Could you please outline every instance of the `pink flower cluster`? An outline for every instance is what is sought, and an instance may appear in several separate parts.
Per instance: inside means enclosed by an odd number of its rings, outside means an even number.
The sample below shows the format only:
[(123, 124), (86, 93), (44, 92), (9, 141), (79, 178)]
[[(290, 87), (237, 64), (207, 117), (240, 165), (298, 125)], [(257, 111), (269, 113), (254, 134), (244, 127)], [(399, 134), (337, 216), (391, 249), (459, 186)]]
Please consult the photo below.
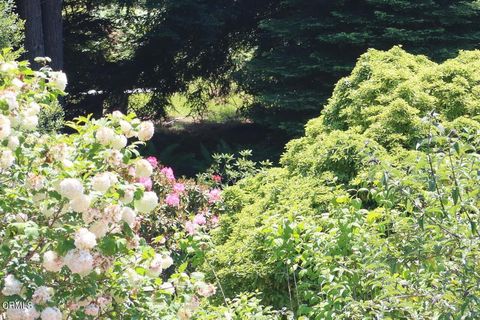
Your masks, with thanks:
[(221, 190), (217, 189), (213, 189), (209, 191), (208, 196), (208, 202), (211, 204), (218, 202), (220, 199), (221, 201)]
[[(203, 226), (207, 224), (207, 219), (204, 213), (200, 213), (196, 214), (192, 221), (187, 221), (185, 224), (185, 229), (189, 235), (193, 235), (196, 234), (199, 229)], [(215, 215), (210, 218), (210, 222), (212, 226), (216, 226), (218, 224), (219, 220), (218, 216)]]
[(156, 157), (152, 156), (148, 157), (146, 159), (151, 165), (154, 169), (158, 167), (158, 161)]
[(180, 203), (180, 196), (185, 190), (185, 185), (181, 183), (175, 182), (175, 176), (173, 170), (169, 167), (165, 167), (160, 170), (160, 171), (171, 183), (175, 183), (173, 185), (173, 192), (169, 193), (165, 198), (165, 202), (168, 206), (175, 207), (179, 207)]
[(170, 181), (174, 181), (175, 179), (175, 177), (172, 168), (168, 167), (165, 167), (161, 169), (160, 172), (165, 175), (166, 178)]

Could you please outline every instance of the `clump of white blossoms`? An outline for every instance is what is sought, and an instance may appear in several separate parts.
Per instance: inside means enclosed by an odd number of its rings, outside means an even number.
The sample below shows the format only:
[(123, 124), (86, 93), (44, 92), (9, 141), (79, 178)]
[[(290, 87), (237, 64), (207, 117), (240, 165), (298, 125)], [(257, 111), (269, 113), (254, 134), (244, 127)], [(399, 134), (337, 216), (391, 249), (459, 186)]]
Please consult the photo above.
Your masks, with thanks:
[[(81, 117), (68, 125), (77, 132), (73, 134), (40, 134), (37, 129), (42, 108), (47, 108), (53, 104), (53, 98), (66, 88), (67, 80), (65, 74), (45, 67), (38, 71), (31, 71), (25, 62), (8, 62), (0, 53), (0, 173), (2, 184), (0, 195), (4, 217), (0, 229), (0, 267), (3, 275), (0, 279), (1, 293), (0, 300), (21, 298), (34, 304), (28, 308), (7, 311), (8, 319), (31, 319), (52, 320), (70, 319), (101, 318), (103, 314), (121, 314), (128, 318), (145, 318), (138, 309), (129, 307), (147, 300), (167, 302), (175, 298), (159, 289), (163, 282), (159, 277), (174, 261), (164, 249), (160, 255), (135, 233), (145, 216), (158, 206), (158, 196), (138, 182), (138, 178), (149, 178), (153, 171), (152, 164), (138, 155), (137, 146), (152, 138), (154, 131), (153, 122), (137, 120), (134, 115), (124, 115), (120, 111), (97, 120)], [(188, 276), (179, 277), (172, 281), (189, 283)], [(153, 289), (147, 291), (139, 290), (137, 283)], [(136, 287), (130, 283), (135, 277)]]
[(75, 233), (74, 240), (75, 247), (82, 250), (89, 250), (94, 248), (97, 243), (95, 235), (87, 229), (85, 228), (81, 228)]
[(53, 289), (49, 287), (43, 286), (39, 286), (34, 292), (32, 296), (32, 302), (38, 305), (42, 305), (46, 303), (51, 300), (53, 293)]
[(135, 209), (136, 209), (141, 213), (148, 213), (154, 210), (155, 208), (158, 204), (158, 199), (157, 195), (153, 192), (144, 192), (143, 196), (138, 200), (134, 201)]
[(82, 183), (80, 180), (73, 178), (66, 178), (60, 182), (59, 189), (59, 193), (65, 197), (71, 200), (73, 200), (82, 195), (84, 190)]
[(138, 133), (138, 138), (142, 141), (147, 141), (151, 139), (153, 137), (154, 133), (154, 126), (152, 122), (151, 121), (141, 122), (140, 127)]
[(61, 311), (57, 308), (48, 307), (44, 309), (41, 314), (41, 319), (44, 320), (62, 320), (63, 316)]
[(137, 178), (144, 178), (149, 177), (151, 176), (153, 172), (153, 168), (149, 161), (148, 161), (144, 159), (141, 159), (137, 161), (135, 165), (135, 174)]
[(16, 279), (14, 275), (10, 274), (4, 278), (4, 286), (2, 290), (2, 294), (6, 296), (19, 295), (23, 287), (22, 283), (18, 280)]
[(53, 251), (48, 251), (44, 253), (43, 258), (43, 267), (48, 271), (55, 272), (59, 272), (62, 268), (64, 264), (63, 259), (57, 255), (57, 253)]
[(84, 250), (74, 249), (68, 252), (64, 259), (65, 265), (69, 268), (72, 273), (76, 273), (82, 275), (86, 275), (93, 270), (93, 257), (90, 252)]

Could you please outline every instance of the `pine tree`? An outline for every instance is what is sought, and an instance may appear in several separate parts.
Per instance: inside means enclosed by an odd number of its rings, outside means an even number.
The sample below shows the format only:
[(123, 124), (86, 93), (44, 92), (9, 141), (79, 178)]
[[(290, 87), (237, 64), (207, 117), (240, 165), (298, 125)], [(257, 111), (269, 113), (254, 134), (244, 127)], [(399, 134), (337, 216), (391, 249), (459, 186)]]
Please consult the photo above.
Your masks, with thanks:
[(300, 133), (306, 120), (319, 114), (336, 81), (351, 70), (359, 56), (369, 48), (388, 49), (395, 45), (401, 45), (409, 52), (426, 55), (434, 60), (439, 61), (455, 56), (459, 49), (476, 49), (480, 43), (480, 4), (474, 0), (462, 1), (442, 0), (283, 0), (272, 17), (261, 22), (257, 50), (252, 60), (246, 64), (238, 77), (245, 89), (256, 97), (255, 101), (250, 110), (252, 116), (256, 121), (285, 130), (294, 135)]

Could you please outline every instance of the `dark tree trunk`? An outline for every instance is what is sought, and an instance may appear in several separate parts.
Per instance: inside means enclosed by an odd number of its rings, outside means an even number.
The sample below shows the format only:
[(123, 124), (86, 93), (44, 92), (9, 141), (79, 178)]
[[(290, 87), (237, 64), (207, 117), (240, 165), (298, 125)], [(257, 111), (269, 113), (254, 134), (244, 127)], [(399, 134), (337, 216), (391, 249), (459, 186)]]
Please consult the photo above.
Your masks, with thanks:
[(52, 59), (51, 66), (54, 70), (61, 70), (63, 67), (63, 34), (62, 11), (62, 0), (42, 0), (42, 7), (43, 29), (44, 36), (45, 54)]
[(29, 61), (35, 66), (34, 59), (36, 57), (41, 57), (45, 56), (45, 51), (43, 34), (41, 2), (40, 0), (19, 0), (19, 4), (18, 6), (21, 17), (25, 20), (25, 47), (27, 52), (26, 54)]

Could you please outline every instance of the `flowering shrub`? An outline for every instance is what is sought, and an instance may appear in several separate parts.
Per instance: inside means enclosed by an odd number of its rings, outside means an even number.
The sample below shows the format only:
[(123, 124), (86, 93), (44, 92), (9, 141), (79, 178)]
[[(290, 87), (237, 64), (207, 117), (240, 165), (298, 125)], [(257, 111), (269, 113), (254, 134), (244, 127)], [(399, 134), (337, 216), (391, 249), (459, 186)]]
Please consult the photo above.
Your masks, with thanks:
[(276, 309), (287, 308), (293, 311), (296, 319), (479, 319), (480, 271), (478, 260), (480, 250), (478, 224), (480, 218), (478, 190), (479, 176), (479, 102), (480, 78), (478, 74), (480, 51), (463, 52), (456, 58), (437, 65), (424, 57), (409, 55), (398, 47), (386, 52), (371, 50), (361, 57), (351, 76), (340, 80), (322, 116), (309, 122), (305, 136), (289, 143), (281, 160), (282, 167), (271, 169), (243, 180), (223, 191), (225, 210), (218, 228), (212, 232), (212, 249), (208, 251), (204, 268), (208, 277), (218, 279), (227, 298), (260, 289), (263, 304), (271, 305)]
[(242, 150), (237, 155), (225, 153), (226, 154), (213, 154), (212, 157), (213, 162), (206, 172), (198, 175), (198, 180), (216, 187), (222, 187), (232, 185), (236, 183), (240, 180), (255, 175), (264, 171), (268, 168), (272, 166), (272, 163), (268, 160), (257, 162), (251, 159), (252, 155), (252, 150)]
[(138, 180), (148, 190), (153, 190), (159, 197), (159, 204), (153, 213), (143, 216), (140, 231), (143, 237), (153, 244), (159, 244), (174, 251), (180, 260), (195, 264), (199, 262), (192, 257), (201, 258), (206, 245), (210, 240), (209, 231), (217, 226), (219, 221), (219, 216), (223, 210), (223, 206), (220, 189), (196, 182), (191, 179), (177, 179), (172, 168), (160, 166), (154, 157), (147, 158), (151, 163), (154, 169), (152, 177)]
[[(214, 293), (214, 287), (204, 282), (200, 272), (190, 276), (185, 273), (185, 267), (181, 267), (168, 278), (164, 270), (173, 269), (173, 261), (165, 247), (156, 245), (156, 251), (137, 235), (144, 217), (160, 206), (174, 206), (176, 201), (159, 199), (146, 182), (153, 173), (155, 165), (152, 159), (142, 159), (135, 148), (152, 137), (155, 128), (151, 122), (141, 122), (132, 115), (126, 115), (116, 112), (96, 121), (84, 116), (67, 125), (77, 132), (69, 135), (57, 134), (41, 134), (38, 130), (38, 116), (42, 109), (54, 104), (67, 85), (65, 74), (47, 69), (32, 71), (26, 62), (9, 61), (0, 56), (0, 285), (1, 291), (0, 302), (25, 302), (25, 308), (6, 310), (7, 319), (37, 319), (48, 320), (71, 319), (176, 319), (186, 319), (201, 302), (200, 298)], [(173, 193), (179, 195), (185, 191), (178, 185), (172, 185)]]

